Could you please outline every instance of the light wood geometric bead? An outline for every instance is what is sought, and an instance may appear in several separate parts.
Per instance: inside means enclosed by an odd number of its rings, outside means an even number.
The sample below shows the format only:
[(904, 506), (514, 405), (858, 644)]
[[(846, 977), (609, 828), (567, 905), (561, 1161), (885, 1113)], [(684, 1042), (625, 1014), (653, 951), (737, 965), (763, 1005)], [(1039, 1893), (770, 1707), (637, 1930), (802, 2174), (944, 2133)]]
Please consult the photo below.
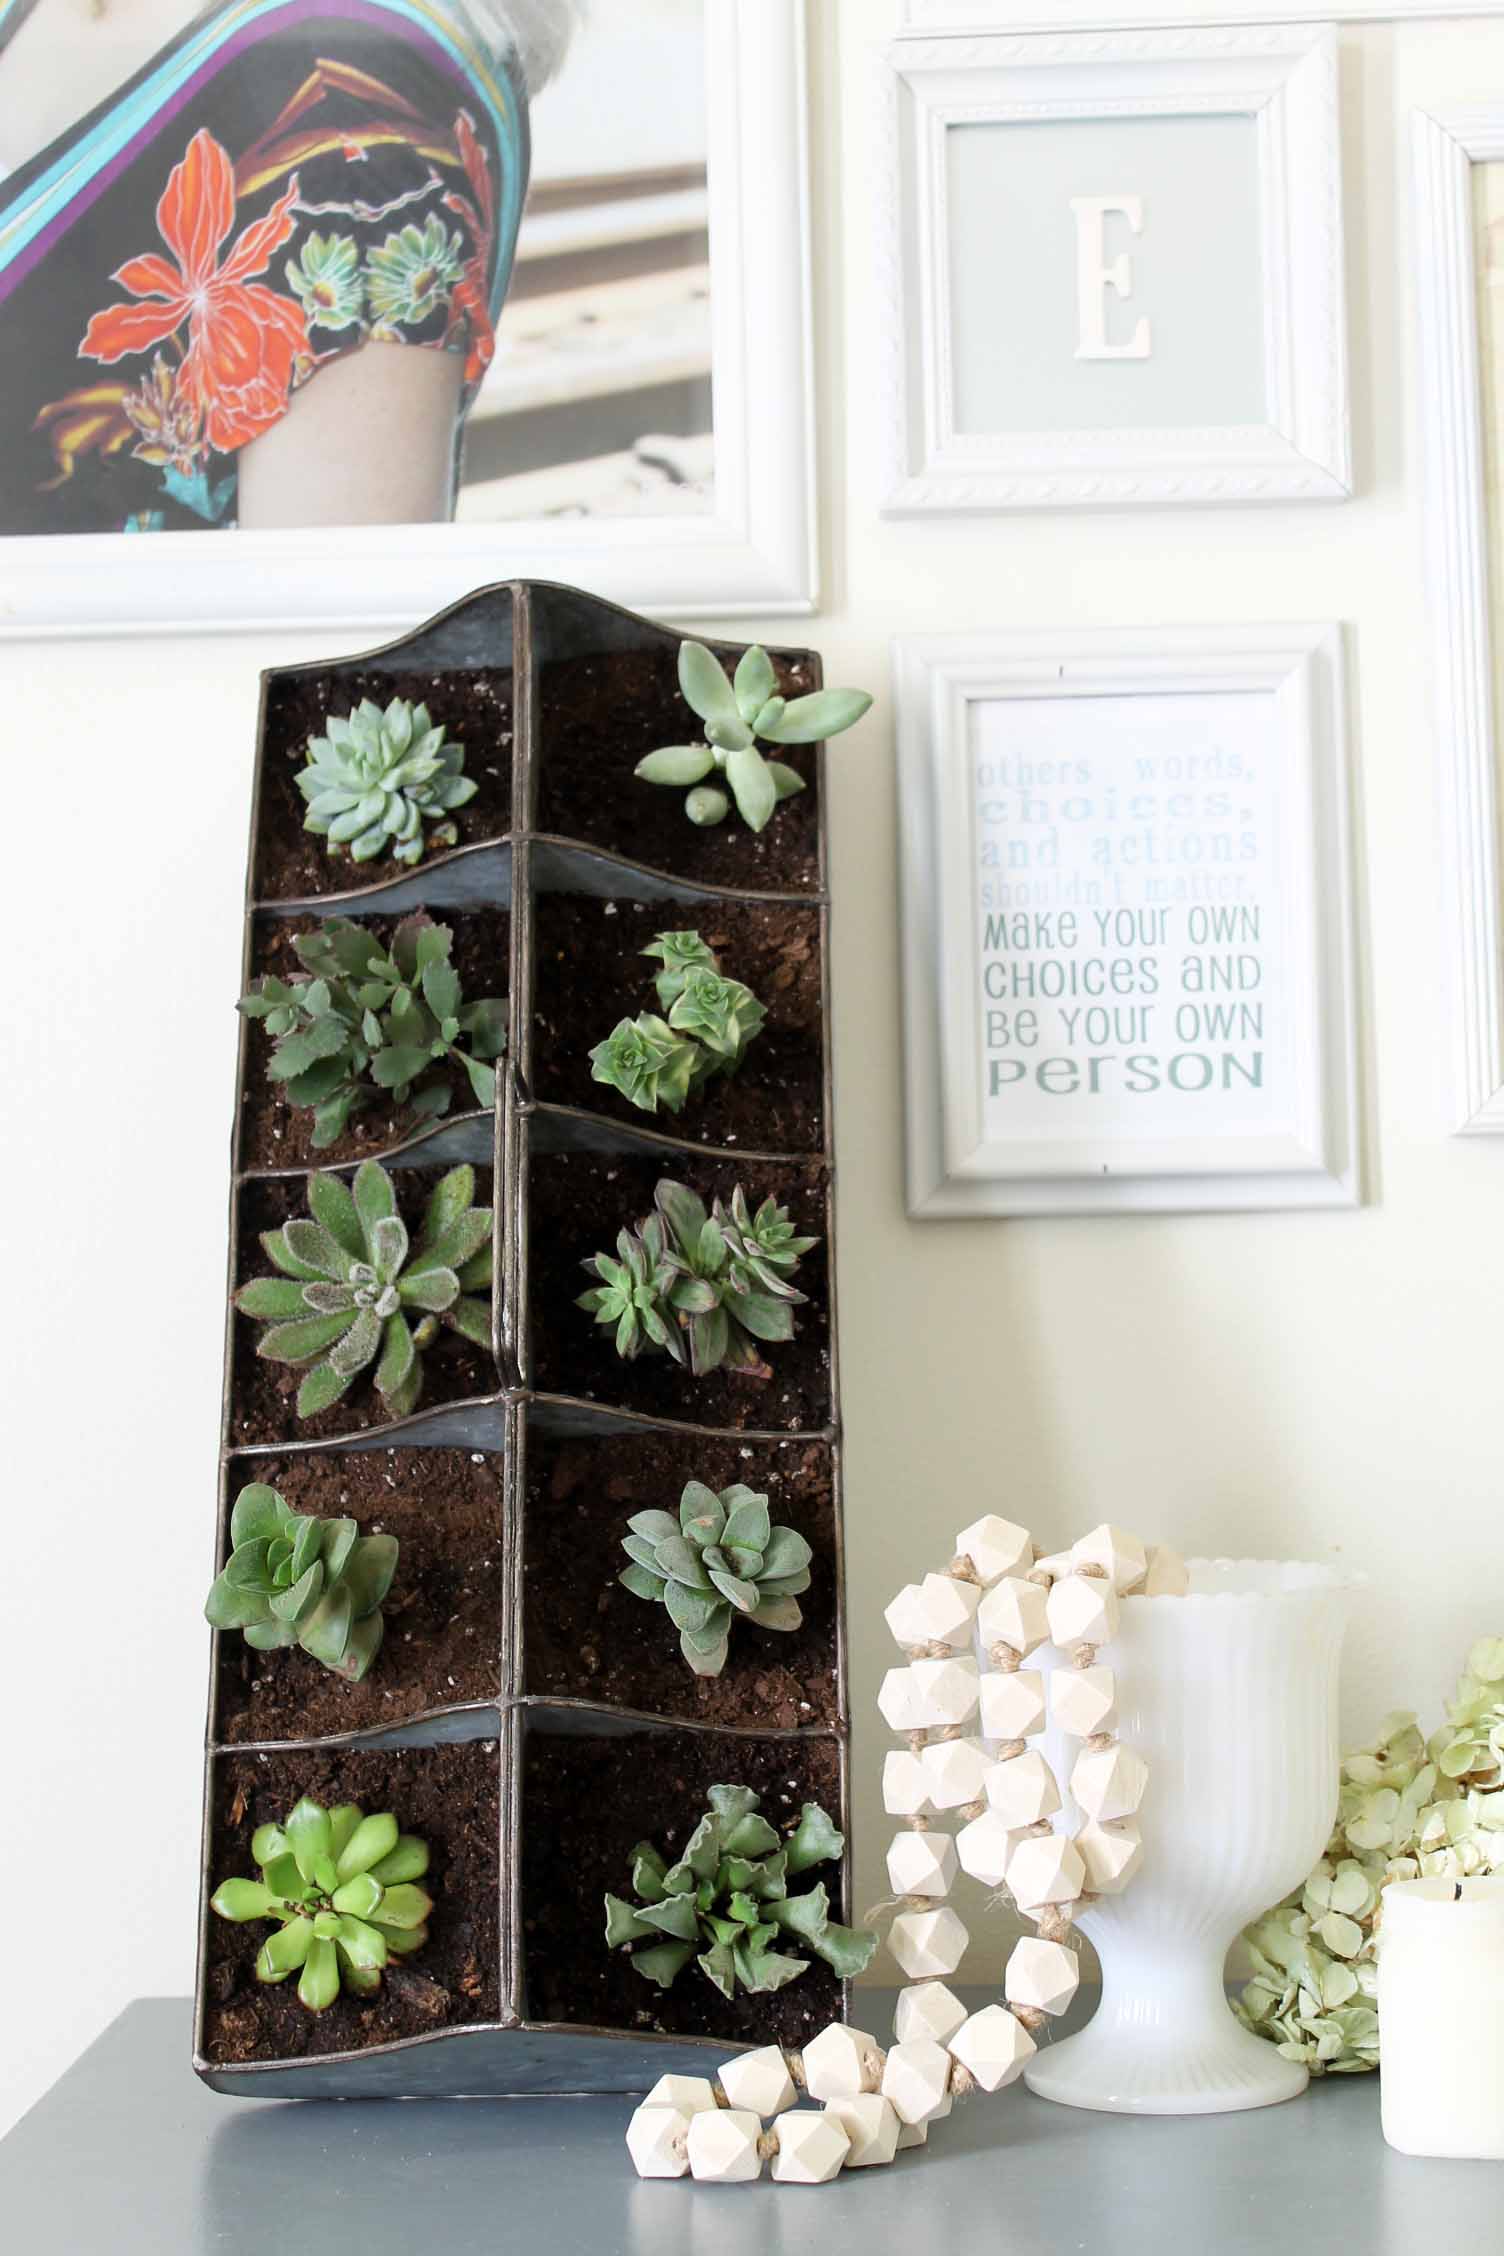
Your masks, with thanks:
[(983, 2089), (991, 2093), (1009, 2084), (1019, 2075), (1036, 2048), (1032, 2039), (1012, 2013), (996, 2003), (969, 2017), (947, 2047)]
[(1118, 1598), (1107, 1578), (1071, 1574), (1051, 1586), (1047, 1600), (1047, 1619), (1050, 1638), (1055, 1645), (1066, 1650), (1082, 1644), (1094, 1647), (1109, 1643), (1118, 1628)]
[(973, 1621), (979, 1605), (981, 1590), (976, 1584), (957, 1580), (949, 1575), (931, 1572), (925, 1575), (919, 1587), (920, 1599), (918, 1612), (924, 1626), (920, 1640), (956, 1644), (969, 1640)]
[(643, 2178), (680, 2178), (689, 2171), (687, 2140), (692, 2117), (681, 2110), (670, 2106), (650, 2104), (645, 2100), (634, 2110), (626, 2134), (626, 2142), (636, 2173)]
[(1143, 1845), (1137, 1824), (1130, 1821), (1105, 1825), (1090, 1821), (1081, 1827), (1076, 1839), (1083, 1861), (1089, 1890), (1097, 1896), (1119, 1892), (1134, 1875), (1142, 1861)]
[(689, 2120), (687, 2147), (690, 2170), (695, 2179), (702, 2182), (744, 2182), (761, 2176), (762, 2159), (757, 2148), (762, 2129), (759, 2118), (748, 2110), (718, 2109), (698, 2113)]
[(961, 1963), (969, 1938), (966, 1926), (949, 1907), (933, 1911), (900, 1913), (891, 1923), (888, 1934), (888, 1949), (906, 1976), (913, 1980), (951, 1975)]
[(1148, 1596), (1183, 1595), (1188, 1591), (1189, 1579), (1185, 1562), (1173, 1548), (1167, 1545), (1150, 1547), (1143, 1594)]
[(1075, 1542), (1071, 1555), (1073, 1569), (1078, 1572), (1090, 1564), (1101, 1567), (1118, 1595), (1124, 1595), (1143, 1581), (1147, 1568), (1146, 1548), (1136, 1537), (1109, 1523), (1104, 1523)]
[(867, 2093), (859, 2096), (833, 2099), (826, 2103), (826, 2112), (840, 2124), (851, 2144), (844, 2167), (855, 2168), (886, 2165), (892, 2161), (897, 2148), (900, 2122), (892, 2103), (880, 2093)]
[(1065, 1945), (1036, 1936), (1024, 1936), (1015, 1944), (1005, 1968), (1004, 1993), (1010, 2005), (1030, 2007), (1051, 2015), (1062, 2013), (1073, 1999), (1079, 1983), (1079, 1964), (1076, 1954)]
[(1019, 1670), (1014, 1672), (987, 1672), (980, 1677), (981, 1731), (986, 1738), (1001, 1741), (1030, 1738), (1043, 1729), (1045, 1717), (1044, 1677), (1037, 1671)]
[(734, 2057), (721, 2064), (717, 2071), (717, 2078), (732, 2108), (750, 2111), (765, 2120), (795, 2105), (797, 2094), (781, 2047), (770, 2045)]
[(1021, 1910), (1031, 1912), (1048, 1904), (1071, 1904), (1079, 1898), (1085, 1886), (1085, 1869), (1082, 1854), (1067, 1836), (1053, 1833), (1047, 1836), (1027, 1836), (1018, 1842), (1008, 1865), (1007, 1883)]
[(920, 1724), (924, 1727), (942, 1727), (964, 1723), (976, 1711), (979, 1697), (978, 1667), (975, 1659), (957, 1657), (944, 1659), (921, 1659), (910, 1663), (909, 1671), (920, 1710)]
[(988, 1776), (994, 1766), (994, 1758), (978, 1739), (968, 1737), (933, 1742), (921, 1749), (919, 1757), (931, 1804), (937, 1812), (958, 1808), (982, 1796)]
[(983, 1585), (988, 1587), (1007, 1576), (1027, 1574), (1033, 1558), (1032, 1541), (1026, 1529), (989, 1513), (961, 1530), (955, 1538), (955, 1554), (969, 1558)]
[(1141, 1804), (1148, 1780), (1148, 1769), (1142, 1758), (1129, 1747), (1119, 1743), (1100, 1750), (1084, 1749), (1077, 1757), (1071, 1773), (1071, 1794), (1083, 1814), (1101, 1823), (1133, 1816)]
[(948, 1833), (905, 1830), (895, 1835), (886, 1854), (889, 1882), (895, 1894), (942, 1898), (948, 1895), (955, 1880), (957, 1868), (955, 1844)]
[(888, 1727), (896, 1733), (904, 1733), (925, 1727), (928, 1720), (923, 1711), (923, 1702), (911, 1668), (906, 1666), (895, 1666), (886, 1671), (877, 1695), (877, 1705)]
[(834, 2179), (850, 2155), (850, 2139), (840, 2119), (828, 2109), (820, 2110), (800, 2110), (782, 2117), (777, 2127), (778, 2150), (772, 2161), (771, 2176), (780, 2183), (821, 2184)]
[(665, 2106), (676, 2108), (688, 2115), (715, 2108), (717, 2102), (711, 2079), (679, 2074), (666, 2074), (659, 2077), (642, 2102), (644, 2107)]
[(1115, 1705), (1115, 1672), (1105, 1664), (1094, 1664), (1084, 1669), (1057, 1668), (1050, 1674), (1049, 1691), (1051, 1715), (1056, 1727), (1070, 1735), (1084, 1739), (1109, 1728)]
[(1032, 1750), (993, 1765), (986, 1779), (986, 1797), (990, 1806), (1010, 1829), (1018, 1831), (1053, 1815), (1060, 1807), (1060, 1796), (1053, 1772), (1042, 1753)]
[(927, 2142), (929, 2125), (926, 2123), (914, 2125), (900, 2124), (896, 2150), (901, 2151), (910, 2148), (924, 2146)]
[(1068, 1549), (1042, 1556), (1035, 1561), (1035, 1572), (1043, 1574), (1051, 1581), (1058, 1580), (1072, 1571), (1073, 1560), (1071, 1551)]
[(901, 2123), (911, 2124), (939, 2120), (950, 2112), (949, 2084), (953, 2063), (950, 2053), (931, 2038), (896, 2043), (887, 2053), (881, 2090), (892, 2103)]
[(985, 1595), (978, 1610), (977, 1623), (984, 1646), (1001, 1643), (1022, 1654), (1030, 1652), (1045, 1639), (1047, 1631), (1046, 1591), (1039, 1585), (1016, 1577), (1007, 1577), (995, 1584)]
[(985, 1887), (996, 1888), (1003, 1885), (1018, 1835), (996, 1811), (989, 1809), (963, 1827), (956, 1837), (955, 1847), (963, 1870)]
[(865, 2031), (834, 2021), (801, 2049), (806, 2089), (812, 2099), (823, 2101), (843, 2099), (876, 2090), (881, 2074), (881, 2051), (874, 2037)]
[(906, 1748), (890, 1750), (885, 1757), (882, 1779), (883, 1807), (888, 1814), (910, 1816), (926, 1813), (931, 1808), (927, 1777), (919, 1755)]
[(905, 2042), (926, 2038), (943, 2045), (967, 2017), (967, 2009), (945, 1983), (938, 1979), (907, 1986), (900, 1991), (895, 2006), (894, 2030), (896, 2041)]
[(884, 1611), (884, 1619), (895, 1641), (905, 1649), (925, 1642), (925, 1632), (921, 1623), (922, 1592), (918, 1583), (910, 1583), (900, 1589)]

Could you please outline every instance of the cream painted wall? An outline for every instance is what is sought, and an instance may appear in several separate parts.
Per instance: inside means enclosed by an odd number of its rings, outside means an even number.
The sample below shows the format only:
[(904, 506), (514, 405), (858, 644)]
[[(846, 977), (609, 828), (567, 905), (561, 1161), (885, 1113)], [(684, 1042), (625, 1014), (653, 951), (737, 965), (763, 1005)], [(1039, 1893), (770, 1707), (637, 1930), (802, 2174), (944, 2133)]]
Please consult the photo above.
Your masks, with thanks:
[[(1504, 1147), (1448, 1138), (1442, 1095), (1437, 853), (1420, 574), (1403, 124), (1409, 106), (1504, 91), (1504, 22), (1361, 31), (1343, 41), (1358, 499), (1343, 508), (889, 524), (875, 516), (870, 55), (891, 0), (813, 0), (821, 447), (828, 610), (810, 625), (833, 678), (878, 688), (874, 717), (832, 755), (843, 1321), (860, 1901), (882, 1894), (881, 1729), (865, 1723), (886, 1653), (880, 1606), (978, 1510), (999, 1506), (1055, 1541), (1107, 1515), (1195, 1550), (1341, 1556), (1371, 1577), (1348, 1655), (1347, 1715), (1355, 1735), (1392, 1704), (1435, 1706), (1471, 1634), (1504, 1626), (1496, 1423), (1504, 1316)], [(44, 1931), (7, 1957), (0, 2124), (31, 2101), (130, 1996), (191, 1986), (205, 1639), (200, 1623), (215, 1456), (238, 908), (257, 667), (329, 649), (327, 637), (0, 645), (7, 766), (11, 1208), (7, 1215), (8, 1539), (0, 1591), (1, 1792), (14, 1854), (44, 1879)], [(893, 780), (887, 689), (889, 637), (933, 628), (1278, 619), (1345, 619), (1350, 635), (1371, 1203), (1359, 1213), (910, 1225), (902, 1212)], [(170, 762), (160, 783), (149, 769), (170, 715)], [(986, 1931), (973, 1971), (996, 1963)]]

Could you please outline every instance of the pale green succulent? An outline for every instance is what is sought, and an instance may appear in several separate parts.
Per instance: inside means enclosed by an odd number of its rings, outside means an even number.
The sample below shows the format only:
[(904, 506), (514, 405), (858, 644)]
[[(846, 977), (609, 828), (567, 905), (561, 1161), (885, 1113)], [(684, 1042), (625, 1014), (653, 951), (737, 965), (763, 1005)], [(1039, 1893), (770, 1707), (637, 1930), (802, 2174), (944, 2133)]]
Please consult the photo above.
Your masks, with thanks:
[(276, 1490), (260, 1482), (241, 1489), (231, 1512), (231, 1556), (211, 1588), (205, 1607), (206, 1619), (220, 1631), (242, 1630), (248, 1645), (263, 1652), (298, 1645), (325, 1668), (352, 1683), (362, 1682), (384, 1638), (382, 1608), (400, 1555), (397, 1539), (386, 1532), (361, 1536), (356, 1520), (295, 1513)]
[(738, 1483), (718, 1493), (692, 1478), (682, 1490), (678, 1515), (652, 1508), (632, 1515), (623, 1544), (631, 1562), (617, 1578), (633, 1595), (663, 1606), (680, 1633), (681, 1652), (696, 1675), (718, 1676), (727, 1664), (730, 1632), (739, 1618), (753, 1627), (785, 1633), (799, 1628), (802, 1616), (796, 1599), (810, 1587), (811, 1546), (795, 1529), (771, 1525), (767, 1498)]
[(479, 786), (463, 774), (464, 748), (446, 740), (443, 726), (433, 724), (426, 706), (395, 697), (384, 710), (366, 698), (347, 716), (330, 715), (326, 735), (308, 740), (309, 763), (295, 779), (308, 805), (304, 830), (327, 837), (331, 855), (344, 846), (357, 864), (387, 853), (402, 864), (417, 864), (428, 845), (457, 845), (458, 827), (446, 817), (474, 797)]
[(638, 1109), (679, 1113), (687, 1099), (714, 1078), (734, 1074), (766, 1020), (767, 1012), (742, 982), (722, 976), (715, 954), (696, 931), (663, 932), (642, 954), (658, 957), (662, 965), (654, 983), (667, 1018), (644, 1011), (635, 1020), (623, 1019), (590, 1053), (593, 1080), (614, 1088)]
[(868, 692), (825, 688), (788, 701), (778, 693), (774, 668), (766, 650), (754, 645), (743, 653), (730, 679), (714, 654), (696, 641), (680, 644), (677, 675), (684, 699), (705, 725), (706, 742), (662, 747), (638, 762), (635, 775), (653, 784), (687, 787), (686, 813), (698, 826), (723, 822), (733, 799), (748, 828), (760, 833), (781, 801), (805, 789), (805, 779), (785, 763), (765, 758), (756, 740), (778, 745), (806, 744), (828, 739), (857, 723), (872, 705)]

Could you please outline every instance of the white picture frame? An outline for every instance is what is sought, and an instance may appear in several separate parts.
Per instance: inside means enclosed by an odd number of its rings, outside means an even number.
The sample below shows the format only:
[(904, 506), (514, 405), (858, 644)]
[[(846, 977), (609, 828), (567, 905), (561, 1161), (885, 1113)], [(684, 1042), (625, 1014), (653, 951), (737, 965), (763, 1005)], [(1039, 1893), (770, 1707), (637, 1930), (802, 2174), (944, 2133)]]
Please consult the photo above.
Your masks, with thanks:
[[(883, 324), (885, 514), (1343, 499), (1351, 492), (1336, 34), (1331, 24), (1038, 36), (898, 37), (884, 55), (878, 165), (889, 206), (882, 231), (879, 316)], [(954, 277), (950, 270), (946, 142), (956, 124), (1231, 116), (1251, 116), (1257, 128), (1266, 420), (1248, 425), (958, 432), (951, 350)]]
[(818, 601), (805, 0), (705, 0), (715, 501), (709, 514), (294, 530), (0, 537), (0, 638), (260, 629), (395, 630), (423, 619), (473, 586), (503, 576), (569, 581), (638, 610), (684, 617), (806, 615)]
[[(1358, 1068), (1342, 632), (1335, 624), (902, 637), (894, 644), (900, 814), (907, 1210), (915, 1218), (1352, 1207), (1362, 1200)], [(1277, 842), (1264, 938), (1289, 1023), (1277, 1036), (1289, 1075), (1261, 1129), (1137, 1138), (1124, 1098), (1088, 1136), (991, 1135), (983, 1095), (982, 856), (973, 707), (1025, 700), (1021, 718), (1047, 701), (1072, 700), (1097, 743), (1104, 700), (1182, 700), (1187, 743), (1196, 735), (1198, 700), (1261, 697), (1246, 713), (1271, 751), (1269, 835)], [(1191, 926), (1174, 926), (1167, 956)]]
[[(1182, 23), (1204, 26), (1215, 7), (1215, 0), (1121, 0), (1078, 0), (1078, 4), (1041, 5), (1041, 0), (902, 0), (904, 27), (921, 33), (999, 29), (1024, 33), (1104, 29), (1159, 29)], [(1499, 0), (1408, 0), (1344, 0), (1322, 12), (1343, 24), (1494, 16), (1499, 13)], [(1234, 0), (1227, 13), (1235, 19), (1234, 28), (1250, 24), (1308, 22), (1313, 11), (1293, 0)]]
[(1495, 652), (1490, 603), (1473, 190), (1473, 165), (1504, 160), (1504, 102), (1412, 116), (1414, 247), (1425, 489), (1426, 558), (1441, 819), (1442, 897), (1449, 994), (1449, 1078), (1453, 1131), (1466, 1135), (1504, 1134), (1504, 868), (1501, 862), (1493, 687)]

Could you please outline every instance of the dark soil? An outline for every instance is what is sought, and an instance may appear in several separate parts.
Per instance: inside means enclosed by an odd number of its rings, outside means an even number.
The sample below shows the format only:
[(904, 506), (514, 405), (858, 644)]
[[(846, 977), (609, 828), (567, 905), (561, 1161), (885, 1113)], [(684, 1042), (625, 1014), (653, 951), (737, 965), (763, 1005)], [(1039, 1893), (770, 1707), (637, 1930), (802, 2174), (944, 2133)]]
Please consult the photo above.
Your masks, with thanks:
[[(836, 1553), (830, 1449), (825, 1442), (800, 1440), (758, 1445), (705, 1442), (655, 1431), (566, 1440), (536, 1432), (529, 1437), (524, 1590), (525, 1690), (541, 1696), (576, 1696), (697, 1723), (788, 1729), (834, 1721), (838, 1712)], [(664, 1609), (633, 1597), (617, 1580), (626, 1559), (620, 1544), (630, 1515), (649, 1507), (676, 1512), (684, 1483), (693, 1477), (721, 1490), (738, 1481), (768, 1496), (773, 1521), (795, 1527), (813, 1546), (811, 1589), (800, 1599), (802, 1625), (787, 1635), (734, 1626), (726, 1667), (718, 1677), (696, 1677), (681, 1655), (678, 1635)]]
[(512, 676), (506, 669), (395, 671), (340, 668), (336, 671), (278, 675), (269, 687), (265, 723), (265, 745), (253, 864), (253, 897), (263, 900), (322, 895), (387, 884), (415, 873), (389, 856), (357, 865), (343, 848), (330, 855), (326, 840), (303, 829), (306, 806), (295, 777), (306, 766), (308, 738), (323, 733), (330, 714), (346, 716), (367, 696), (384, 708), (395, 696), (427, 704), (431, 719), (465, 747), (465, 773), (479, 785), (476, 795), (454, 815), (462, 846), (505, 837), (512, 828)]
[[(604, 1893), (629, 1896), (633, 1845), (648, 1838), (666, 1853), (685, 1844), (715, 1783), (744, 1783), (759, 1791), (768, 1821), (792, 1831), (804, 1800), (817, 1800), (840, 1822), (839, 1751), (828, 1738), (785, 1744), (754, 1743), (708, 1734), (645, 1732), (605, 1737), (546, 1735), (534, 1727), (525, 1749), (522, 1859), (523, 1943), (528, 2018), (801, 2047), (841, 2012), (840, 1983), (822, 1962), (812, 1959), (808, 1972), (776, 1993), (724, 1998), (692, 1962), (667, 1991), (632, 1970), (627, 1953), (604, 1946)], [(843, 1917), (839, 1867), (820, 1865), (812, 1876), (824, 1881), (837, 1916)]]
[[(806, 777), (807, 789), (780, 804), (762, 833), (751, 832), (733, 808), (721, 824), (701, 829), (685, 816), (685, 789), (652, 785), (634, 776), (637, 760), (658, 747), (701, 741), (702, 725), (684, 701), (677, 682), (677, 645), (664, 643), (643, 651), (556, 659), (540, 668), (537, 827), (702, 884), (774, 892), (808, 892), (821, 887), (816, 746), (778, 747), (774, 756)], [(775, 660), (781, 692), (792, 697), (818, 686), (818, 669), (810, 658)]]
[[(345, 1136), (315, 1152), (312, 1141), (314, 1110), (289, 1104), (283, 1084), (270, 1080), (266, 1071), (275, 1046), (260, 1021), (249, 1022), (247, 1082), (241, 1098), (241, 1164), (245, 1169), (326, 1166), (383, 1154), (402, 1145), (412, 1134), (433, 1124), (368, 1082), (372, 1102), (355, 1115)], [(502, 908), (470, 911), (440, 910), (433, 919), (454, 931), (452, 962), (459, 973), (466, 1004), (509, 993), (511, 914)], [(311, 919), (275, 917), (256, 921), (252, 973), (292, 980), (308, 977), (293, 944), (311, 930)], [(477, 1109), (469, 1081), (461, 1065), (445, 1065), (441, 1076), (452, 1093), (447, 1119)], [(362, 916), (357, 919), (381, 946), (388, 946), (401, 918)]]
[[(825, 1167), (814, 1160), (741, 1165), (697, 1157), (640, 1159), (560, 1152), (533, 1154), (529, 1195), (529, 1297), (534, 1385), (541, 1391), (568, 1394), (706, 1426), (797, 1431), (822, 1431), (831, 1419)], [(808, 1299), (794, 1308), (795, 1338), (764, 1349), (773, 1376), (759, 1381), (720, 1369), (697, 1379), (663, 1352), (646, 1352), (627, 1362), (616, 1355), (613, 1332), (575, 1304), (591, 1282), (583, 1263), (597, 1251), (615, 1252), (618, 1231), (635, 1225), (651, 1211), (656, 1181), (669, 1172), (709, 1204), (716, 1194), (728, 1199), (739, 1181), (753, 1207), (770, 1192), (788, 1209), (800, 1232), (820, 1240), (802, 1260), (792, 1280)]]
[(271, 1653), (253, 1651), (237, 1631), (219, 1639), (218, 1736), (224, 1741), (311, 1739), (391, 1726), (437, 1709), (500, 1696), (504, 1459), (455, 1449), (394, 1449), (357, 1453), (319, 1452), (239, 1461), (231, 1473), (231, 1499), (247, 1481), (268, 1482), (298, 1511), (356, 1518), (363, 1534), (390, 1533), (401, 1545), (396, 1575), (383, 1609), (384, 1641), (363, 1683), (349, 1684), (294, 1647)]
[[(234, 1319), (231, 1382), (231, 1446), (248, 1442), (305, 1441), (382, 1426), (388, 1419), (374, 1384), (374, 1365), (357, 1377), (344, 1397), (311, 1419), (299, 1420), (294, 1409), (297, 1392), (306, 1368), (264, 1360), (256, 1354), (256, 1342), (266, 1327), (258, 1320), (237, 1314)], [(419, 1409), (493, 1394), (500, 1385), (494, 1359), (441, 1320), (439, 1336), (424, 1353), (424, 1384)], [(241, 1186), (239, 1285), (252, 1277), (276, 1274), (258, 1242), (258, 1235), (306, 1212), (306, 1177), (252, 1180)], [(446, 1169), (414, 1166), (393, 1170), (401, 1213), (415, 1239), (427, 1198)], [(493, 1169), (476, 1168), (475, 1203), (486, 1204), (493, 1199)]]
[[(542, 894), (536, 902), (532, 1092), (542, 1101), (579, 1106), (686, 1139), (774, 1151), (817, 1150), (823, 1143), (823, 1018), (821, 933), (818, 909), (789, 904), (612, 902), (581, 895)], [(652, 982), (660, 964), (640, 952), (664, 930), (697, 930), (718, 956), (724, 975), (744, 982), (769, 1014), (735, 1075), (709, 1080), (679, 1114), (643, 1112), (593, 1076), (588, 1052), (624, 1018), (661, 1010)]]
[(388, 1965), (379, 1991), (364, 1999), (343, 1992), (323, 2013), (309, 2014), (296, 1995), (296, 1976), (279, 1985), (261, 1985), (254, 1976), (255, 1955), (272, 1928), (261, 1920), (237, 1925), (210, 1914), (205, 1971), (206, 2056), (217, 2063), (313, 2056), (358, 2048), (469, 2023), (495, 2022), (499, 2015), (499, 1757), (495, 1740), (424, 1749), (228, 1755), (216, 1763), (211, 1844), (211, 1889), (231, 1876), (256, 1877), (249, 1842), (258, 1825), (283, 1819), (300, 1796), (310, 1794), (326, 1807), (353, 1800), (368, 1813), (390, 1809), (404, 1831), (420, 1835), (429, 1845), (432, 1861), (423, 1885), (435, 1901), (427, 1943), (418, 1953)]

